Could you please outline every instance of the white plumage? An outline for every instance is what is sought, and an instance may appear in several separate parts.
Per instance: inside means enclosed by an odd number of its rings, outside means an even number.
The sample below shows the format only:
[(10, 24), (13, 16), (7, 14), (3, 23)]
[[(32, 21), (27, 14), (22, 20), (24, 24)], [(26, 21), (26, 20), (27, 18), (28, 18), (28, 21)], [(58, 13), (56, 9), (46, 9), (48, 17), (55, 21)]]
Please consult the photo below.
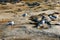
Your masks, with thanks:
[(10, 25), (14, 25), (15, 24), (14, 21), (10, 21), (6, 24)]

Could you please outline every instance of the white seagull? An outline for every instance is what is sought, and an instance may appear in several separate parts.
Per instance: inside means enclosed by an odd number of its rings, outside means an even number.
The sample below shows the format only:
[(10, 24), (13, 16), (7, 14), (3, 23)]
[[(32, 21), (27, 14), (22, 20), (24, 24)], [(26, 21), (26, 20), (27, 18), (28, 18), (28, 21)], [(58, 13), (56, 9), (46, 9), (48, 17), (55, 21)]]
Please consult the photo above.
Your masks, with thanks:
[(10, 25), (14, 25), (15, 24), (14, 21), (10, 21), (6, 24)]

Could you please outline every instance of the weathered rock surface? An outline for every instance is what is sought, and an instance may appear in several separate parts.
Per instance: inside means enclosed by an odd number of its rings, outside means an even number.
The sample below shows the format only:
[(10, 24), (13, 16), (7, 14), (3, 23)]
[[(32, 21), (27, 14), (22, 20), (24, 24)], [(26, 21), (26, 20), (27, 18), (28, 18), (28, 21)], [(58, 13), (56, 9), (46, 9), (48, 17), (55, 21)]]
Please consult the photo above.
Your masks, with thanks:
[[(15, 4), (8, 3), (5, 5), (0, 4), (0, 40), (60, 40), (60, 25), (52, 25), (52, 27), (48, 29), (37, 29), (37, 28), (31, 28), (36, 25), (29, 24), (29, 22), (33, 22), (30, 20), (29, 19), (31, 16), (34, 16), (34, 15), (39, 15), (39, 14), (46, 13), (47, 15), (46, 15), (47, 16), (48, 14), (51, 14), (55, 12), (57, 12), (60, 13), (60, 4), (58, 3), (51, 2), (52, 0), (49, 1), (48, 0), (44, 0), (44, 1), (47, 1), (46, 3), (45, 2), (42, 2), (43, 3), (39, 2), (40, 4), (39, 6), (36, 6), (32, 8), (29, 8), (29, 6), (26, 5), (26, 3), (24, 1), (26, 1), (26, 0), (23, 1)], [(7, 23), (8, 21), (14, 21), (15, 22), (15, 25), (12, 26), (7, 26)], [(27, 15), (23, 17), (22, 15), (26, 13)], [(57, 23), (60, 22), (60, 18), (59, 19)], [(56, 1), (57, 2), (56, 0), (53, 0), (53, 1)], [(38, 2), (39, 0), (37, 0)], [(41, 17), (39, 17), (40, 19)], [(36, 0), (33, 1), (36, 1)], [(39, 1), (42, 1), (42, 0)], [(59, 16), (60, 17), (60, 15)], [(31, 0), (32, 1), (32, 0)], [(58, 0), (59, 1), (59, 0)], [(51, 2), (51, 3), (50, 2)], [(48, 18), (47, 18), (48, 19)], [(53, 22), (52, 23), (53, 23)]]

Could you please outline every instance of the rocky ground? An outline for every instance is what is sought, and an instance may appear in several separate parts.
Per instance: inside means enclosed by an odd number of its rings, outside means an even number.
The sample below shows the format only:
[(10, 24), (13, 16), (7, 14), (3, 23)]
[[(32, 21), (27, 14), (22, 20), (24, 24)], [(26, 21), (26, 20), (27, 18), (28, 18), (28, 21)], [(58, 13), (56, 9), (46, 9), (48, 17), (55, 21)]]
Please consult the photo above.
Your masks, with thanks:
[[(59, 23), (60, 22), (60, 18), (59, 17), (60, 17), (60, 4), (56, 2), (56, 3), (52, 2), (51, 3), (50, 2), (48, 3), (48, 2), (43, 2), (41, 3), (39, 2), (37, 4), (34, 4), (34, 7), (33, 4), (32, 5), (28, 5), (28, 3), (30, 3), (30, 2), (25, 2), (25, 1), (22, 1), (18, 3), (12, 4), (11, 3), (6, 3), (6, 4), (0, 4), (0, 40), (60, 40), (60, 25), (52, 25), (52, 27), (51, 28), (47, 28), (45, 29), (45, 28), (33, 28), (33, 26), (36, 26), (34, 24), (30, 24), (30, 22), (33, 22), (33, 21), (29, 20), (31, 16), (37, 16), (39, 18), (39, 20), (41, 20), (41, 16), (38, 16), (39, 15), (43, 13), (45, 13), (46, 14), (45, 16), (46, 16), (46, 18), (49, 20), (48, 16), (46, 15), (53, 14), (55, 12), (59, 13), (58, 15), (58, 19), (55, 19), (55, 21), (51, 21), (52, 24)], [(11, 26), (11, 25), (7, 25), (8, 21), (14, 21), (15, 24)], [(23, 14), (27, 14), (24, 17)], [(46, 27), (46, 25), (43, 26)], [(36, 2), (36, 1), (35, 2)], [(33, 3), (33, 2), (32, 2)], [(56, 15), (57, 16), (57, 15)], [(49, 26), (48, 27), (49, 27)]]

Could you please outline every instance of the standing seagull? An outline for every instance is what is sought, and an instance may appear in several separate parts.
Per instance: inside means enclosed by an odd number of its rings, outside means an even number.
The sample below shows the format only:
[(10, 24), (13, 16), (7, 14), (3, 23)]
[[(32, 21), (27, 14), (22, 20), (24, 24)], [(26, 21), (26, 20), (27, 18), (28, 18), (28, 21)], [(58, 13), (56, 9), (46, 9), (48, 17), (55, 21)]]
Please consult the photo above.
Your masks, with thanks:
[(48, 27), (47, 28), (51, 27), (51, 26), (50, 22), (46, 19), (45, 20), (45, 16), (42, 16), (42, 18), (36, 25), (37, 28), (45, 27), (45, 23)]

